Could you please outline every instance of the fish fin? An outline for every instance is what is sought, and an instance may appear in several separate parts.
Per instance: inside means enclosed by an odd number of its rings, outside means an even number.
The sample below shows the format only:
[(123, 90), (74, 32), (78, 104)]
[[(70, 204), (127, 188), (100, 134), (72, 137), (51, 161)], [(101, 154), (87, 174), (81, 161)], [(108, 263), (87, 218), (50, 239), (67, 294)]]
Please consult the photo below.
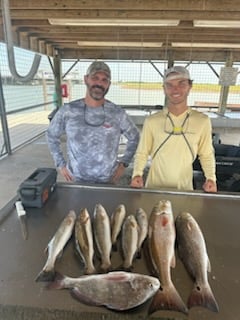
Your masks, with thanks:
[(172, 284), (171, 286), (164, 288), (160, 288), (154, 296), (152, 300), (148, 311), (149, 315), (159, 310), (169, 310), (181, 312), (185, 314), (188, 314), (188, 310), (186, 306), (178, 293), (176, 289)]
[(209, 285), (203, 286), (205, 287), (200, 287), (200, 286), (196, 284), (191, 293), (188, 299), (188, 307), (189, 309), (195, 306), (200, 306), (208, 309), (211, 311), (215, 312), (219, 312), (219, 308), (217, 303), (215, 299), (211, 289)]
[(70, 292), (73, 298), (74, 298), (80, 302), (88, 305), (97, 306), (101, 306), (102, 304), (97, 302), (97, 301), (91, 299), (82, 294), (79, 288), (74, 287)]
[(53, 270), (48, 271), (42, 270), (37, 276), (35, 280), (37, 282), (46, 282), (53, 281), (55, 277), (55, 271)]
[(60, 289), (64, 288), (63, 281), (65, 277), (65, 276), (59, 273), (60, 272), (55, 272), (55, 275), (52, 282), (49, 282), (46, 287), (48, 289)]

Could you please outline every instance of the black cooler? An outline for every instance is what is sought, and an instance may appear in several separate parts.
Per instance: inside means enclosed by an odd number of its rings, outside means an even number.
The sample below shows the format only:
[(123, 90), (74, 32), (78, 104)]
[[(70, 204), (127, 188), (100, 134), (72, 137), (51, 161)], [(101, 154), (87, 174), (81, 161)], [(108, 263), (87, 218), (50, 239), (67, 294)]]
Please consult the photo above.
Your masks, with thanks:
[(21, 183), (18, 190), (18, 194), (21, 200), (23, 205), (27, 207), (34, 207), (41, 208), (48, 199), (53, 192), (55, 188), (56, 183), (57, 173), (56, 169), (52, 168), (38, 168), (25, 180)]

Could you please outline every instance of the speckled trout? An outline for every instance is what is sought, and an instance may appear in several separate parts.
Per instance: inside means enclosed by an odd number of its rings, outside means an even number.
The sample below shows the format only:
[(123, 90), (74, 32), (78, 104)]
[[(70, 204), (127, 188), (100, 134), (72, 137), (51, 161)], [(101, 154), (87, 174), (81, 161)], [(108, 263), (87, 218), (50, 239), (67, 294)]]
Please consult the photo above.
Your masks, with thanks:
[(162, 200), (155, 205), (150, 215), (149, 223), (148, 242), (148, 247), (151, 261), (155, 271), (160, 279), (161, 285), (160, 290), (158, 290), (151, 303), (149, 310), (150, 314), (158, 310), (173, 310), (185, 313), (188, 312), (187, 308), (182, 300), (171, 279), (171, 268), (175, 267), (176, 262), (175, 257), (175, 238), (176, 234), (175, 231), (174, 218), (173, 216), (171, 202), (167, 200)]
[(114, 210), (114, 211), (112, 215), (111, 216), (110, 223), (111, 221), (111, 234), (112, 246), (115, 252), (116, 250), (117, 252), (117, 239), (121, 231), (123, 222), (125, 218), (126, 214), (126, 210), (125, 205), (121, 204)]
[(122, 271), (115, 272), (110, 272), (106, 274), (89, 275), (85, 275), (78, 278), (72, 278), (58, 274), (54, 282), (48, 284), (48, 289), (58, 289), (67, 288), (72, 289), (71, 291), (78, 300), (83, 303), (98, 306), (105, 306), (106, 308), (121, 311), (128, 310), (136, 307), (142, 304), (152, 297), (159, 288), (160, 284), (157, 278), (146, 275), (135, 273), (130, 273)]
[(146, 213), (142, 208), (137, 208), (135, 216), (136, 216), (136, 220), (138, 224), (139, 228), (138, 236), (137, 251), (137, 257), (140, 258), (141, 258), (141, 250), (144, 242), (147, 236), (148, 232), (148, 217)]
[(108, 215), (104, 207), (100, 204), (96, 204), (95, 206), (93, 220), (93, 224), (94, 236), (98, 251), (101, 257), (101, 265), (100, 267), (102, 272), (106, 272), (111, 270), (112, 266), (111, 265), (111, 248), (112, 250), (111, 233), (110, 220)]
[(177, 247), (179, 255), (188, 272), (194, 280), (194, 286), (188, 300), (188, 307), (201, 306), (206, 308), (214, 312), (218, 312), (219, 308), (209, 284), (208, 279), (207, 273), (211, 271), (210, 263), (207, 252), (205, 240), (202, 232), (198, 224), (191, 214), (187, 212), (184, 212), (177, 216), (176, 221)]
[(128, 215), (124, 221), (122, 229), (122, 241), (123, 261), (123, 269), (126, 271), (130, 271), (133, 267), (133, 261), (136, 256), (137, 251), (138, 239), (138, 225), (135, 216), (131, 214), (132, 215)]
[(41, 272), (40, 272), (35, 280), (36, 281), (51, 281), (54, 277), (55, 272), (54, 268), (56, 259), (59, 257), (63, 250), (66, 244), (70, 238), (71, 237), (75, 222), (76, 218), (76, 214), (74, 210), (70, 210), (66, 217), (63, 220), (60, 225), (55, 234), (48, 244), (47, 248), (44, 250), (48, 252), (48, 257), (46, 263), (43, 268)]
[(93, 262), (94, 254), (93, 237), (91, 219), (88, 211), (86, 208), (82, 208), (84, 209), (81, 209), (79, 214), (76, 220), (75, 227), (75, 241), (76, 249), (80, 256), (84, 264), (85, 268), (85, 273), (87, 274), (91, 274), (96, 272), (95, 267)]

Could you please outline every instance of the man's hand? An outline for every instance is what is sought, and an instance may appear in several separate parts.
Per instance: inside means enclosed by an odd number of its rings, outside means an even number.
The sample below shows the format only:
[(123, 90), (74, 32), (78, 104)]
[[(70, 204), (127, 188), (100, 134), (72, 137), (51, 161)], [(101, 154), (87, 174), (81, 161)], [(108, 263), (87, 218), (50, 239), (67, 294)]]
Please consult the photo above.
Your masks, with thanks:
[(134, 178), (133, 176), (130, 186), (134, 188), (143, 188), (144, 184), (143, 182), (143, 178), (140, 176), (135, 176)]
[(217, 192), (217, 186), (216, 182), (210, 179), (207, 179), (203, 185), (203, 187), (202, 185), (204, 191), (207, 192), (211, 193), (212, 191), (212, 193)]
[(111, 182), (114, 184), (116, 184), (124, 173), (125, 169), (124, 165), (122, 164), (124, 163), (119, 162), (119, 163), (111, 179)]
[(62, 167), (60, 168), (59, 169), (60, 174), (64, 177), (64, 179), (68, 182), (74, 181), (73, 180), (73, 178), (69, 171), (66, 167)]

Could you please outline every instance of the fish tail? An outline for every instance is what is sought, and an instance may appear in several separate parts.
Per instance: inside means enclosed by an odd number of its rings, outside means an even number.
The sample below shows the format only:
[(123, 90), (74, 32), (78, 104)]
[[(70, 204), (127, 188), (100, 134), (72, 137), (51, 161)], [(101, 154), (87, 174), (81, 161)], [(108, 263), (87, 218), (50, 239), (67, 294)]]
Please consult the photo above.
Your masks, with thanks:
[(100, 269), (102, 273), (106, 273), (112, 270), (112, 266), (111, 263), (103, 262), (100, 267)]
[(35, 280), (37, 282), (46, 282), (53, 281), (55, 277), (55, 271), (53, 270), (48, 271), (44, 270), (42, 270), (37, 276)]
[(89, 275), (97, 273), (96, 272), (96, 268), (94, 266), (90, 266), (85, 269), (85, 274)]
[(172, 310), (184, 313), (184, 314), (188, 314), (188, 310), (186, 306), (178, 293), (176, 289), (173, 285), (170, 286), (165, 288), (161, 287), (154, 296), (151, 303), (149, 308), (148, 313), (151, 314), (159, 310)]
[(60, 272), (55, 272), (55, 276), (52, 282), (49, 282), (48, 286), (47, 284), (47, 289), (61, 289), (65, 287), (64, 284), (64, 282), (65, 276), (59, 273)]
[(195, 285), (195, 286), (190, 295), (188, 299), (188, 308), (191, 308), (195, 306), (199, 306), (204, 307), (214, 312), (219, 312), (219, 308), (211, 289), (209, 285), (208, 285), (201, 287), (199, 285)]

